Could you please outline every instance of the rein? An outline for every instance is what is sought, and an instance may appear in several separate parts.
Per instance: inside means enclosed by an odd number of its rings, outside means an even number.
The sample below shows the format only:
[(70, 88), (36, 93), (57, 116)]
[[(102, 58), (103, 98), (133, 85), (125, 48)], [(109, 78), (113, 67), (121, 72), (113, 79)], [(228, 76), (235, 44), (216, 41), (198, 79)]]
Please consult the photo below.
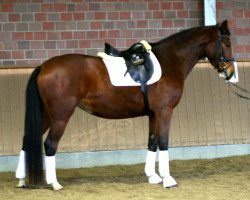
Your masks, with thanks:
[(229, 81), (227, 81), (227, 85), (228, 83), (229, 85), (232, 90), (234, 94), (241, 98), (245, 99), (250, 100), (250, 97), (244, 96), (238, 93), (236, 90), (237, 89), (248, 94), (250, 94), (250, 91), (247, 90), (241, 87), (236, 84), (233, 83)]
[[(220, 58), (219, 67), (218, 65), (219, 70), (224, 71), (225, 74), (227, 69), (227, 68), (231, 66), (226, 63), (226, 62), (231, 61), (235, 61), (235, 59), (233, 58), (225, 58), (224, 53), (222, 46), (222, 36), (229, 37), (226, 35), (222, 35), (219, 33), (217, 48), (218, 49), (220, 50)], [(241, 98), (245, 99), (250, 100), (250, 97), (244, 96), (243, 95), (238, 93), (237, 90), (237, 89), (242, 92), (244, 92), (248, 94), (250, 94), (250, 91), (247, 90), (241, 87), (236, 84), (231, 82), (228, 79), (226, 82), (230, 87), (234, 94)]]

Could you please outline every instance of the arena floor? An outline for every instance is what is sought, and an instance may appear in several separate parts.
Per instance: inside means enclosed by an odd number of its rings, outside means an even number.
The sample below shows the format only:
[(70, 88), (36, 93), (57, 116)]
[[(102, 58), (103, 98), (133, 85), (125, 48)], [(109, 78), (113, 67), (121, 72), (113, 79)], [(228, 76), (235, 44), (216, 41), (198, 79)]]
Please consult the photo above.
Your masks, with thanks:
[(157, 199), (178, 200), (212, 200), (216, 199), (221, 200), (250, 200), (250, 155), (246, 156), (233, 157), (209, 160), (171, 161), (171, 173), (178, 183), (178, 187), (168, 189), (162, 188), (162, 185), (151, 185), (147, 183), (147, 179), (144, 174), (144, 164), (128, 166), (113, 166), (65, 170), (58, 170), (58, 180), (65, 188), (58, 192), (53, 192), (48, 186), (42, 186), (38, 188), (33, 187), (25, 189), (19, 189), (15, 188), (16, 180), (13, 173), (0, 173), (0, 199), (10, 199), (41, 200), (39, 199), (48, 200), (62, 199), (77, 200), (100, 200), (104, 199), (115, 200), (153, 200)]

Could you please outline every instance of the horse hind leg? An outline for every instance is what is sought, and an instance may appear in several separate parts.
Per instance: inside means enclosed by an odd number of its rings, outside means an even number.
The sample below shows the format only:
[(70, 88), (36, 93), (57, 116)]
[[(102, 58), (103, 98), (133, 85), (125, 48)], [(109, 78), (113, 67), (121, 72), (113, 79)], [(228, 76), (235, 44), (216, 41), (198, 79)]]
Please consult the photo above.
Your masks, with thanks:
[(47, 184), (51, 185), (54, 191), (60, 190), (64, 188), (59, 184), (59, 183), (57, 179), (56, 172), (56, 162), (55, 155), (57, 151), (59, 142), (63, 134), (67, 124), (68, 120), (54, 120), (52, 124), (47, 137), (44, 143), (45, 149), (45, 155), (46, 153), (45, 159), (46, 179)]
[(18, 180), (18, 184), (15, 186), (18, 188), (26, 188), (26, 184), (25, 180), (26, 176), (26, 165), (25, 160), (26, 158), (24, 149), (23, 151), (22, 149), (19, 155), (19, 159), (17, 168), (16, 173), (16, 177)]
[[(60, 139), (62, 134), (60, 134), (64, 132), (65, 127), (67, 123), (60, 123), (63, 124), (58, 126), (57, 123), (54, 123), (50, 130), (48, 135), (45, 141), (45, 154), (46, 152), (45, 160), (46, 180), (47, 184), (50, 184), (53, 188), (53, 190), (59, 190), (63, 188), (58, 182), (56, 176), (55, 155), (55, 154), (57, 150), (58, 143)], [(26, 188), (26, 184), (25, 180), (26, 176), (26, 165), (25, 144), (24, 144), (19, 156), (19, 160), (18, 165), (16, 172), (16, 176), (19, 180), (17, 185), (15, 186), (18, 188)], [(53, 137), (53, 132), (54, 130), (56, 134), (59, 131), (59, 137)]]
[[(63, 90), (56, 91), (52, 91), (48, 90), (48, 86), (45, 83), (49, 83), (41, 81), (41, 83), (45, 84), (40, 87), (40, 92), (49, 117), (50, 128), (47, 136), (44, 143), (45, 153), (45, 175), (47, 184), (52, 186), (54, 191), (59, 190), (63, 188), (58, 182), (56, 174), (56, 157), (55, 157), (61, 137), (62, 137), (68, 122), (70, 118), (74, 112), (75, 108), (79, 101), (77, 97), (69, 95), (69, 91), (60, 92)], [(53, 81), (51, 84), (58, 86)], [(47, 96), (49, 92), (50, 96)], [(50, 98), (51, 95), (54, 98)]]
[[(26, 148), (26, 144), (24, 139), (22, 150), (20, 152), (19, 157), (18, 164), (15, 175), (18, 180), (18, 182), (16, 186), (16, 188), (26, 188), (26, 180), (25, 182), (26, 176), (26, 154), (25, 152)], [(47, 131), (49, 127), (48, 118), (46, 114), (44, 112), (43, 117), (43, 134)]]

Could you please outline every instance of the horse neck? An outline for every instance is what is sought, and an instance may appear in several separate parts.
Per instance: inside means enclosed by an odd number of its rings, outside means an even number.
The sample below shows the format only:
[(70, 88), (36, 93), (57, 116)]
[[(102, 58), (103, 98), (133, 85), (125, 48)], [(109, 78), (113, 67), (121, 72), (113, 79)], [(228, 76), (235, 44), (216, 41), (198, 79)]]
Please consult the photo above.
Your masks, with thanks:
[(163, 72), (167, 75), (169, 74), (181, 77), (184, 81), (190, 72), (201, 58), (204, 57), (205, 49), (206, 47), (211, 41), (216, 32), (214, 28), (197, 28), (197, 30), (193, 29), (190, 29), (190, 34), (187, 29), (187, 31), (182, 33), (182, 32), (176, 34), (172, 37), (167, 38), (154, 47), (153, 46), (153, 51), (161, 64)]

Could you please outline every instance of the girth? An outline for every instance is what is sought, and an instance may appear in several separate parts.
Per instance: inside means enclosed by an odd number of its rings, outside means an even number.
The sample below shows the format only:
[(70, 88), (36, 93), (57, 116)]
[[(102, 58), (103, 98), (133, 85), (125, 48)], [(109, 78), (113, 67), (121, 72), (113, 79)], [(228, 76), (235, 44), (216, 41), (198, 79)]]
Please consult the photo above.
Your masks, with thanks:
[(141, 90), (144, 96), (145, 111), (149, 114), (149, 105), (147, 91), (147, 84), (148, 80), (152, 77), (154, 71), (153, 64), (150, 58), (150, 53), (147, 51), (151, 50), (151, 48), (149, 44), (145, 41), (143, 41), (132, 45), (129, 49), (122, 51), (120, 51), (113, 47), (109, 44), (105, 42), (105, 53), (112, 56), (119, 57), (123, 57), (125, 61), (127, 68), (127, 70), (124, 76), (128, 73), (134, 81), (141, 84)]

